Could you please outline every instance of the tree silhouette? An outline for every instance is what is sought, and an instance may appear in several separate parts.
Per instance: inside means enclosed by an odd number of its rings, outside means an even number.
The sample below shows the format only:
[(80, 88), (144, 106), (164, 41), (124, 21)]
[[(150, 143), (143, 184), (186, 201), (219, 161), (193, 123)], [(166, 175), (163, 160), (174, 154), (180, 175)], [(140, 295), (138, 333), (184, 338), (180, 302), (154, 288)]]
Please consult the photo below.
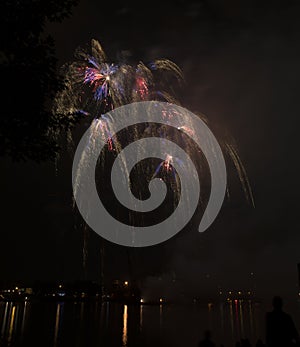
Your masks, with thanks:
[(54, 158), (58, 152), (59, 148), (57, 140), (53, 135), (72, 126), (76, 120), (74, 116), (67, 119), (51, 113), (51, 106), (53, 98), (62, 86), (56, 70), (57, 61), (55, 56), (54, 41), (52, 37), (45, 34), (45, 26), (47, 22), (60, 22), (71, 14), (71, 10), (78, 0), (51, 0), (47, 1), (37, 0), (4, 0), (1, 4), (1, 22), (3, 37), (0, 55), (2, 84), (2, 100), (0, 122), (0, 155), (7, 155), (17, 160), (23, 160), (32, 159), (39, 162), (45, 160)]

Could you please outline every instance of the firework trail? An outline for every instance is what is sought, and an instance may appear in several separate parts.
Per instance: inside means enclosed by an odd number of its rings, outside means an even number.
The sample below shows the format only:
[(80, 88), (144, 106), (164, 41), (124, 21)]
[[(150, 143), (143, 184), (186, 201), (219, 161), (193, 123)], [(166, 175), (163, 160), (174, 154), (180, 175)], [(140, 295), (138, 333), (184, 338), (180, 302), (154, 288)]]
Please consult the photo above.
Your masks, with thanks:
[[(182, 73), (176, 64), (166, 59), (162, 59), (146, 64), (139, 62), (134, 66), (123, 63), (115, 63), (109, 62), (98, 40), (92, 40), (90, 50), (78, 49), (75, 53), (76, 60), (62, 67), (64, 78), (64, 89), (56, 96), (54, 111), (62, 120), (69, 119), (87, 118), (91, 123), (91, 134), (86, 151), (82, 157), (81, 169), (78, 173), (79, 177), (84, 174), (84, 168), (87, 164), (89, 157), (89, 150), (93, 149), (98, 136), (107, 139), (107, 148), (109, 152), (119, 152), (123, 149), (121, 143), (115, 136), (113, 139), (113, 121), (104, 114), (118, 107), (134, 102), (152, 100), (161, 100), (169, 102), (175, 102), (161, 76), (169, 74), (179, 82), (183, 79)], [(87, 260), (87, 234), (84, 228), (83, 257), (83, 266), (85, 271)], [(141, 129), (131, 129), (132, 140), (137, 137)], [(104, 152), (101, 156), (101, 161), (105, 162)], [(126, 171), (126, 163), (122, 170)]]
[[(99, 157), (100, 169), (104, 172), (104, 166), (111, 161), (113, 161), (128, 143), (133, 142), (142, 137), (150, 137), (155, 136), (164, 139), (171, 139), (185, 150), (195, 160), (197, 168), (204, 177), (207, 170), (205, 160), (198, 160), (201, 155), (201, 151), (185, 134), (192, 139), (194, 135), (193, 126), (190, 120), (175, 109), (170, 108), (170, 103), (179, 104), (172, 92), (170, 86), (176, 81), (180, 84), (183, 80), (182, 72), (175, 63), (167, 59), (159, 59), (149, 63), (139, 62), (135, 65), (109, 61), (100, 44), (97, 40), (92, 40), (90, 49), (85, 50), (80, 49), (75, 52), (75, 61), (63, 66), (64, 80), (64, 88), (56, 98), (54, 112), (62, 117), (75, 117), (86, 118), (90, 123), (90, 134), (86, 149), (82, 155), (77, 175), (79, 182), (89, 164), (89, 157), (99, 137), (107, 141), (107, 150), (101, 152)], [(126, 134), (115, 134), (114, 125), (114, 120), (108, 112), (125, 105), (137, 102), (157, 100), (167, 102), (168, 106), (163, 110), (161, 116), (165, 124), (152, 124), (137, 125), (130, 128)], [(180, 159), (166, 153), (165, 160), (158, 162), (150, 159), (150, 169), (141, 164), (136, 171), (137, 177), (147, 176), (146, 181), (141, 180), (141, 184), (146, 183), (157, 177), (167, 181), (174, 196), (171, 201), (175, 208), (180, 194), (180, 182), (173, 167), (173, 163), (181, 165)], [(248, 199), (253, 202), (253, 198), (246, 173), (236, 150), (232, 144), (221, 140), (221, 146), (224, 152), (228, 154), (235, 166), (245, 193)], [(175, 117), (181, 117), (181, 124), (176, 130), (168, 125), (168, 121)], [(125, 160), (120, 169), (124, 176), (130, 176)], [(86, 242), (84, 242), (84, 262), (87, 256)], [(143, 193), (137, 193), (138, 198), (143, 198)], [(130, 215), (129, 223), (136, 218)]]

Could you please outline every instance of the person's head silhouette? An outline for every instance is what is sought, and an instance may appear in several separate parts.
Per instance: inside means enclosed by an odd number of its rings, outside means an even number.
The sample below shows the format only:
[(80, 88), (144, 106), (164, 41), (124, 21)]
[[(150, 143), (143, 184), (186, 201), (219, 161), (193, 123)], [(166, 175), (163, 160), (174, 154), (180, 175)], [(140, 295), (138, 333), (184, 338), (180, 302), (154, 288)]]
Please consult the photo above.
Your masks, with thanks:
[(205, 340), (210, 340), (211, 338), (211, 332), (209, 330), (205, 330), (207, 331), (204, 331), (204, 336)]
[(283, 305), (283, 301), (281, 297), (277, 296), (276, 295), (273, 299), (272, 303), (273, 305), (274, 310), (280, 311), (281, 310), (282, 310)]

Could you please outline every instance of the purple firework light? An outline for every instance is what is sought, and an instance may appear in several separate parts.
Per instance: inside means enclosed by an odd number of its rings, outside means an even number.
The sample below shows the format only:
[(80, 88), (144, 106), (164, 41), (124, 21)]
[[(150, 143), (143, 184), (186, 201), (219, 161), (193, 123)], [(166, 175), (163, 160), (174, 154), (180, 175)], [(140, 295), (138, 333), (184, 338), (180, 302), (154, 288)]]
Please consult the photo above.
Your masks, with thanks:
[[(167, 59), (159, 59), (147, 64), (140, 62), (135, 65), (131, 65), (124, 63), (117, 63), (109, 62), (99, 42), (93, 39), (88, 50), (78, 49), (75, 55), (76, 60), (64, 66), (63, 70), (65, 78), (65, 87), (62, 92), (58, 94), (55, 104), (55, 112), (64, 115), (69, 115), (92, 116), (92, 119), (96, 119), (101, 118), (102, 122), (108, 123), (112, 120), (103, 117), (104, 114), (116, 108), (133, 102), (155, 100), (159, 100), (169, 102), (175, 102), (174, 98), (169, 90), (169, 84), (166, 78), (160, 78), (168, 75), (179, 82), (183, 80), (182, 72), (176, 64)], [(103, 135), (107, 135), (112, 124), (108, 124), (99, 128)], [(109, 149), (113, 150), (112, 138), (108, 136)]]

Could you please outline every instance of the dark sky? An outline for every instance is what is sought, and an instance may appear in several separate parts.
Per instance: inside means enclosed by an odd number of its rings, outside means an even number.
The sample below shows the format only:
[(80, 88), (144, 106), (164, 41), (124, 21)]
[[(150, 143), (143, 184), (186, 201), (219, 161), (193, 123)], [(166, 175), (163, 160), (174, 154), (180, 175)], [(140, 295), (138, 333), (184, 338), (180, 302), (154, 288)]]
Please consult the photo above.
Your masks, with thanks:
[[(156, 1), (118, 5), (110, 1), (85, 0), (74, 9), (72, 17), (61, 24), (51, 25), (48, 29), (55, 39), (60, 65), (70, 60), (77, 46), (87, 44), (93, 38), (98, 39), (113, 60), (125, 51), (135, 60), (149, 61), (161, 57), (170, 59), (179, 65), (184, 74), (186, 83), (179, 95), (182, 104), (191, 111), (203, 113), (216, 135), (231, 134), (237, 146), (251, 183), (255, 201), (255, 209), (246, 201), (233, 168), (229, 166), (229, 181), (230, 199), (226, 200), (216, 222), (202, 235), (192, 228), (161, 245), (145, 249), (131, 250), (105, 242), (105, 272), (108, 276), (125, 278), (128, 274), (128, 253), (132, 262), (134, 274), (152, 280), (152, 276), (159, 274), (164, 282), (175, 274), (187, 292), (197, 292), (206, 287), (205, 274), (210, 273), (211, 283), (231, 287), (245, 286), (249, 281), (250, 272), (254, 272), (258, 290), (263, 294), (295, 293), (297, 289), (297, 264), (300, 260), (299, 207), (299, 139), (300, 21), (300, 5), (295, 1), (229, 1), (211, 0), (190, 2), (186, 1)], [(62, 153), (56, 169), (52, 164), (14, 164), (7, 160), (1, 160), (1, 190), (2, 230), (0, 256), (1, 277), (8, 280), (59, 279), (70, 280), (83, 277), (82, 266), (82, 229), (79, 225), (80, 218), (72, 208), (71, 169), (72, 153)], [(99, 279), (99, 257), (100, 237), (89, 231), (89, 252), (87, 278)]]

